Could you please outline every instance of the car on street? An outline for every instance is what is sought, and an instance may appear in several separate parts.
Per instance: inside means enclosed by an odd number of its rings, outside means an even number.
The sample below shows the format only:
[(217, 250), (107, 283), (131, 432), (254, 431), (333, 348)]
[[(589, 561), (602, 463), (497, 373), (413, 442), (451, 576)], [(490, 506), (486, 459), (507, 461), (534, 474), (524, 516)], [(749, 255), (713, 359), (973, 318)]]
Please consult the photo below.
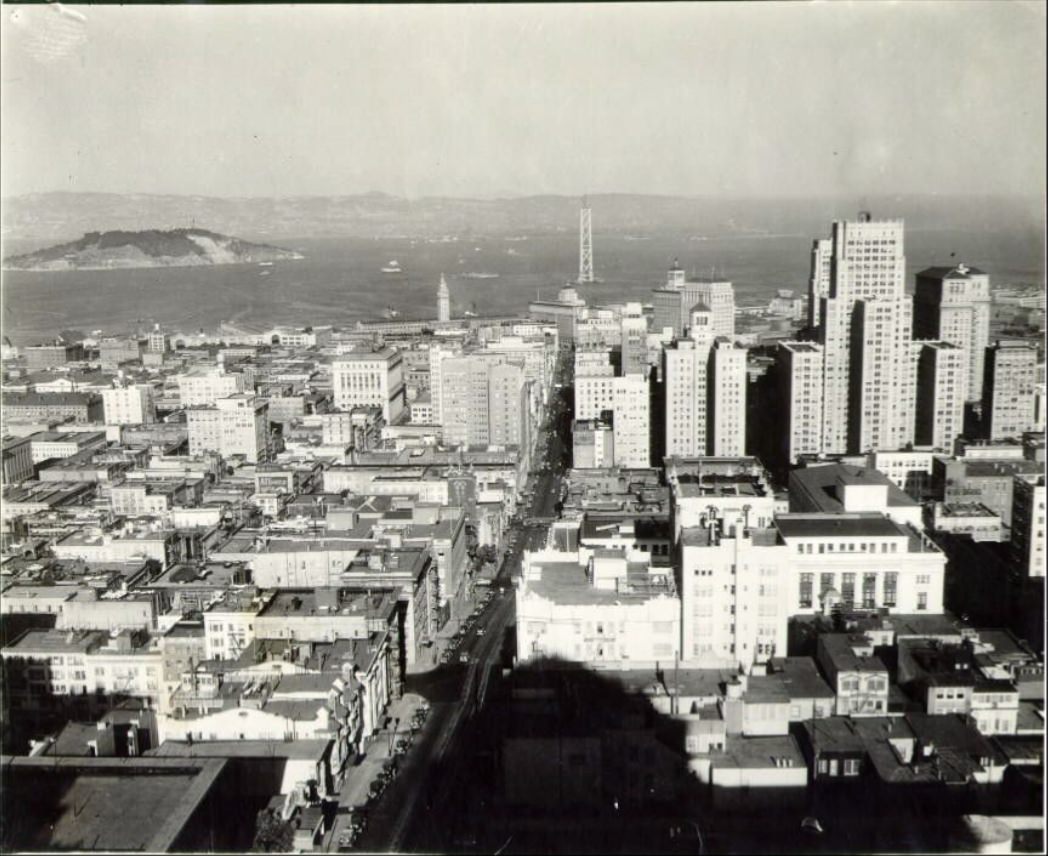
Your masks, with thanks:
[(485, 628), (481, 627), (477, 629), (476, 634), (478, 637), (482, 637), (485, 633)]
[(470, 655), (466, 652), (462, 652), (459, 657), (460, 663), (464, 664), (468, 664), (470, 661)]

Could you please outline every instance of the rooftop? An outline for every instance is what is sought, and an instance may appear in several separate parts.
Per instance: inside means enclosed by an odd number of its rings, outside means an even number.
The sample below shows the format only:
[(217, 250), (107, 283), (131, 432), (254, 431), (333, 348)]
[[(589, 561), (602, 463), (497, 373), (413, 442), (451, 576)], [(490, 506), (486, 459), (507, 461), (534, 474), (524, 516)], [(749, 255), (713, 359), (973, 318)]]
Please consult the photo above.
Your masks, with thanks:
[(969, 279), (973, 276), (986, 276), (985, 272), (979, 269), (970, 267), (963, 265), (959, 265), (954, 267), (936, 266), (930, 267), (918, 272), (917, 277), (926, 278), (949, 279)]
[(718, 752), (715, 757), (715, 767), (723, 768), (761, 769), (778, 766), (777, 759), (786, 759), (790, 766), (805, 769), (805, 760), (794, 737), (790, 735), (755, 737), (748, 737), (731, 734), (726, 737), (724, 752)]
[(775, 525), (784, 538), (835, 537), (895, 537), (906, 538), (911, 535), (905, 527), (877, 512), (857, 512), (853, 513), (793, 513), (778, 515), (775, 519)]
[(525, 589), (529, 594), (550, 600), (559, 605), (603, 605), (634, 604), (660, 597), (676, 597), (672, 576), (665, 573), (658, 573), (645, 564), (627, 564), (625, 590), (610, 590), (596, 588), (590, 584), (586, 568), (575, 562), (543, 561), (539, 568), (539, 578), (527, 581)]
[[(395, 598), (388, 591), (372, 594), (342, 590), (336, 590), (336, 595), (325, 594), (318, 597), (317, 590), (305, 590), (295, 591), (285, 590), (277, 593), (265, 608), (260, 611), (259, 617), (287, 616), (302, 617), (340, 614), (345, 617), (379, 617), (389, 614), (395, 605)], [(326, 608), (328, 602), (334, 606)]]
[(878, 656), (866, 656), (855, 653), (855, 647), (869, 647), (869, 643), (864, 636), (841, 633), (830, 633), (819, 636), (819, 643), (825, 650), (834, 665), (840, 671), (882, 672), (887, 674), (887, 668)]
[(148, 750), (144, 753), (147, 757), (170, 758), (279, 758), (302, 760), (319, 760), (326, 754), (332, 742), (330, 739), (298, 739), (291, 741), (259, 740), (219, 740), (190, 743), (168, 740), (156, 748)]
[(798, 494), (815, 505), (818, 511), (835, 512), (844, 511), (843, 496), (838, 496), (838, 483), (845, 485), (859, 485), (883, 487), (887, 489), (887, 506), (892, 507), (914, 507), (918, 504), (880, 471), (870, 467), (861, 467), (842, 464), (828, 464), (798, 468), (790, 472), (789, 485), (792, 494)]
[(125, 758), (6, 757), (2, 759), (5, 797), (5, 822), (1, 840), (5, 850), (79, 850), (164, 852), (173, 849), (199, 806), (215, 785), (226, 763), (218, 759), (209, 760)]

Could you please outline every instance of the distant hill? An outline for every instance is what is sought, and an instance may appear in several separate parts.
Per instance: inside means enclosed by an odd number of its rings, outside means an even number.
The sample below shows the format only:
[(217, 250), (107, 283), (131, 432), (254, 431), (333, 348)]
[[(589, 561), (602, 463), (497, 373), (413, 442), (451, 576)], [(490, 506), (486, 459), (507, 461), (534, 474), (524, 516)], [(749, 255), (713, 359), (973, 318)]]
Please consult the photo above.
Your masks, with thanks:
[(2, 265), (6, 269), (48, 271), (116, 269), (191, 266), (265, 262), (301, 258), (297, 252), (262, 244), (253, 243), (207, 230), (193, 228), (168, 230), (88, 232), (79, 240), (5, 258)]
[[(83, 193), (42, 193), (3, 199), (3, 239), (26, 249), (97, 229), (136, 230), (146, 224), (168, 229), (202, 222), (222, 232), (262, 241), (296, 238), (471, 236), (575, 232), (578, 222), (579, 198), (553, 195), (490, 199), (432, 197), (411, 200), (379, 193), (344, 196), (260, 198), (225, 198), (196, 196)], [(721, 235), (787, 233), (820, 236), (828, 233), (830, 222), (869, 209), (875, 218), (906, 218), (908, 228), (986, 230), (1043, 229), (1043, 204), (1040, 199), (922, 196), (887, 196), (742, 199), (624, 194), (598, 194), (589, 196), (595, 233)]]

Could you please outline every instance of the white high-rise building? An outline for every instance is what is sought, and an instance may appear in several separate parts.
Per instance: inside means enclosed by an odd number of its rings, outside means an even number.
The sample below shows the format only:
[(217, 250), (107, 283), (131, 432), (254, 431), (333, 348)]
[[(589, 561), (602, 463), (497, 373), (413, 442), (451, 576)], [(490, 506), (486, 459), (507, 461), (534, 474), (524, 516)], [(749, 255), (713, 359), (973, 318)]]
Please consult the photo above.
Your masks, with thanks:
[(575, 398), (575, 422), (598, 420), (606, 413), (611, 413), (612, 420), (615, 466), (644, 468), (650, 466), (650, 383), (646, 376), (639, 375), (615, 376), (608, 351), (576, 353)]
[(851, 372), (849, 380), (848, 441), (850, 450), (863, 453), (884, 449), (899, 449), (913, 442), (915, 427), (916, 381), (916, 351), (912, 344), (912, 298), (904, 297), (897, 299), (864, 299), (855, 302), (852, 326)]
[(652, 293), (653, 312), (652, 331), (659, 335), (665, 330), (670, 330), (673, 337), (684, 335), (693, 307), (700, 304), (713, 314), (713, 335), (733, 338), (735, 333), (735, 307), (733, 286), (730, 282), (722, 280), (687, 280), (684, 272), (675, 261), (673, 266), (668, 272), (666, 284)]
[(443, 374), (442, 365), (444, 360), (461, 354), (461, 349), (455, 348), (450, 348), (435, 343), (430, 346), (429, 353), (430, 390), (433, 424), (441, 425), (443, 418)]
[(246, 383), (244, 375), (237, 373), (226, 373), (220, 370), (199, 368), (190, 371), (177, 377), (180, 404), (184, 407), (211, 406), (215, 404), (218, 399), (245, 392)]
[[(856, 221), (837, 221), (832, 226), (829, 294), (820, 301), (819, 341), (823, 348), (823, 451), (828, 454), (854, 453), (885, 448), (901, 448), (913, 440), (914, 422), (915, 366), (911, 346), (912, 301), (905, 296), (904, 228), (902, 220), (874, 221), (865, 213)], [(813, 282), (821, 281), (825, 247), (813, 253)]]
[(968, 356), (966, 351), (951, 342), (933, 341), (917, 341), (912, 344), (919, 350), (917, 385), (915, 442), (921, 446), (929, 446), (949, 453), (953, 450), (954, 442), (963, 432), (964, 391), (968, 386)]
[(648, 329), (648, 322), (639, 303), (629, 303), (624, 307), (621, 317), (621, 374), (625, 375), (638, 374), (647, 376), (649, 372), (647, 339)]
[(796, 464), (801, 455), (818, 455), (822, 450), (823, 412), (822, 395), (823, 353), (820, 345), (809, 342), (781, 342), (777, 352), (777, 374), (779, 389), (784, 459), (790, 464)]
[(665, 347), (663, 354), (663, 372), (665, 395), (665, 454), (683, 456), (706, 455), (740, 455), (744, 453), (746, 426), (746, 350), (723, 337), (714, 338), (714, 315), (702, 304), (692, 310), (690, 317), (690, 338), (678, 340)]
[(137, 384), (128, 386), (103, 390), (102, 395), (104, 410), (104, 417), (106, 425), (135, 425), (156, 422), (156, 413), (153, 392), (153, 388), (147, 384)]
[(214, 406), (191, 408), (186, 411), (190, 455), (195, 455), (207, 451), (214, 451), (226, 458), (241, 454), (249, 464), (263, 462), (270, 460), (268, 401), (249, 394), (236, 394), (216, 401)]
[(961, 264), (955, 267), (937, 267), (929, 268), (917, 274), (914, 298), (914, 334), (916, 338), (951, 342), (966, 352), (966, 382), (965, 401), (979, 401), (982, 396), (985, 350), (989, 343), (989, 329), (991, 304), (989, 276), (984, 272)]
[(638, 375), (613, 378), (613, 398), (612, 402), (614, 455), (616, 467), (645, 468), (651, 466), (650, 431), (650, 386), (648, 378)]
[(450, 293), (444, 275), (441, 274), (438, 290), (438, 321), (445, 322), (450, 321)]
[(685, 291), (690, 297), (692, 304), (702, 303), (709, 309), (712, 315), (713, 336), (733, 339), (735, 334), (735, 306), (733, 286), (729, 281), (704, 281), (690, 282), (685, 285)]
[(710, 347), (702, 347), (692, 339), (681, 339), (672, 343), (663, 350), (664, 363), (663, 372), (665, 396), (665, 455), (670, 456), (690, 456), (706, 454), (707, 446), (707, 417), (708, 405), (707, 384)]
[(472, 355), (446, 358), (442, 363), (442, 424), (444, 442), (450, 445), (524, 445), (527, 438), (528, 403), (524, 365), (499, 355)]
[(747, 350), (727, 339), (719, 337), (714, 344), (711, 354), (709, 401), (709, 434), (708, 453), (717, 456), (737, 456), (745, 454), (746, 432)]
[(384, 348), (376, 351), (355, 351), (340, 356), (332, 365), (333, 390), (335, 403), (339, 409), (348, 411), (357, 406), (370, 405), (381, 407), (387, 425), (395, 424), (405, 409), (406, 403), (401, 353), (391, 348)]
[(817, 239), (813, 242), (811, 271), (809, 281), (808, 322), (810, 327), (815, 328), (820, 325), (820, 308), (822, 299), (829, 296), (832, 265), (832, 239)]
[(775, 529), (738, 529), (734, 535), (725, 535), (720, 521), (713, 517), (707, 526), (682, 529), (680, 536), (681, 566), (680, 574), (681, 620), (681, 653), (683, 664), (693, 668), (748, 668), (755, 663), (764, 663), (773, 656), (785, 656), (787, 649), (787, 588), (789, 581), (789, 557), (786, 548)]
[(1026, 577), (1045, 577), (1047, 556), (1046, 552), (1046, 492), (1045, 476), (1014, 476), (1011, 541), (1017, 559)]
[(1037, 404), (1036, 400), (1038, 377), (1037, 347), (1034, 343), (1021, 340), (1001, 340), (986, 350), (982, 408), (983, 431), (986, 439), (1002, 439), (1021, 436), (1024, 432), (1034, 430), (1037, 422)]

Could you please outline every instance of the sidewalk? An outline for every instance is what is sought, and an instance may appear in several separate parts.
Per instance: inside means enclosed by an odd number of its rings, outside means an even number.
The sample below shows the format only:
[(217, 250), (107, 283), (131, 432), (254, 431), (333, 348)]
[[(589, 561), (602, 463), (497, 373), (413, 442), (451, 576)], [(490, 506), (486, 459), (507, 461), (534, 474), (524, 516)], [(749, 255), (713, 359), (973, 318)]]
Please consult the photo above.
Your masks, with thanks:
[(324, 850), (334, 850), (338, 848), (338, 838), (344, 828), (348, 828), (349, 812), (367, 805), (371, 785), (378, 777), (382, 770), (384, 762), (391, 756), (390, 747), (393, 721), (399, 719), (397, 734), (406, 733), (414, 712), (424, 699), (415, 693), (407, 693), (389, 705), (388, 712), (390, 728), (375, 733), (366, 747), (364, 756), (359, 764), (347, 768), (344, 783), (339, 794), (338, 809), (332, 828), (324, 837)]

